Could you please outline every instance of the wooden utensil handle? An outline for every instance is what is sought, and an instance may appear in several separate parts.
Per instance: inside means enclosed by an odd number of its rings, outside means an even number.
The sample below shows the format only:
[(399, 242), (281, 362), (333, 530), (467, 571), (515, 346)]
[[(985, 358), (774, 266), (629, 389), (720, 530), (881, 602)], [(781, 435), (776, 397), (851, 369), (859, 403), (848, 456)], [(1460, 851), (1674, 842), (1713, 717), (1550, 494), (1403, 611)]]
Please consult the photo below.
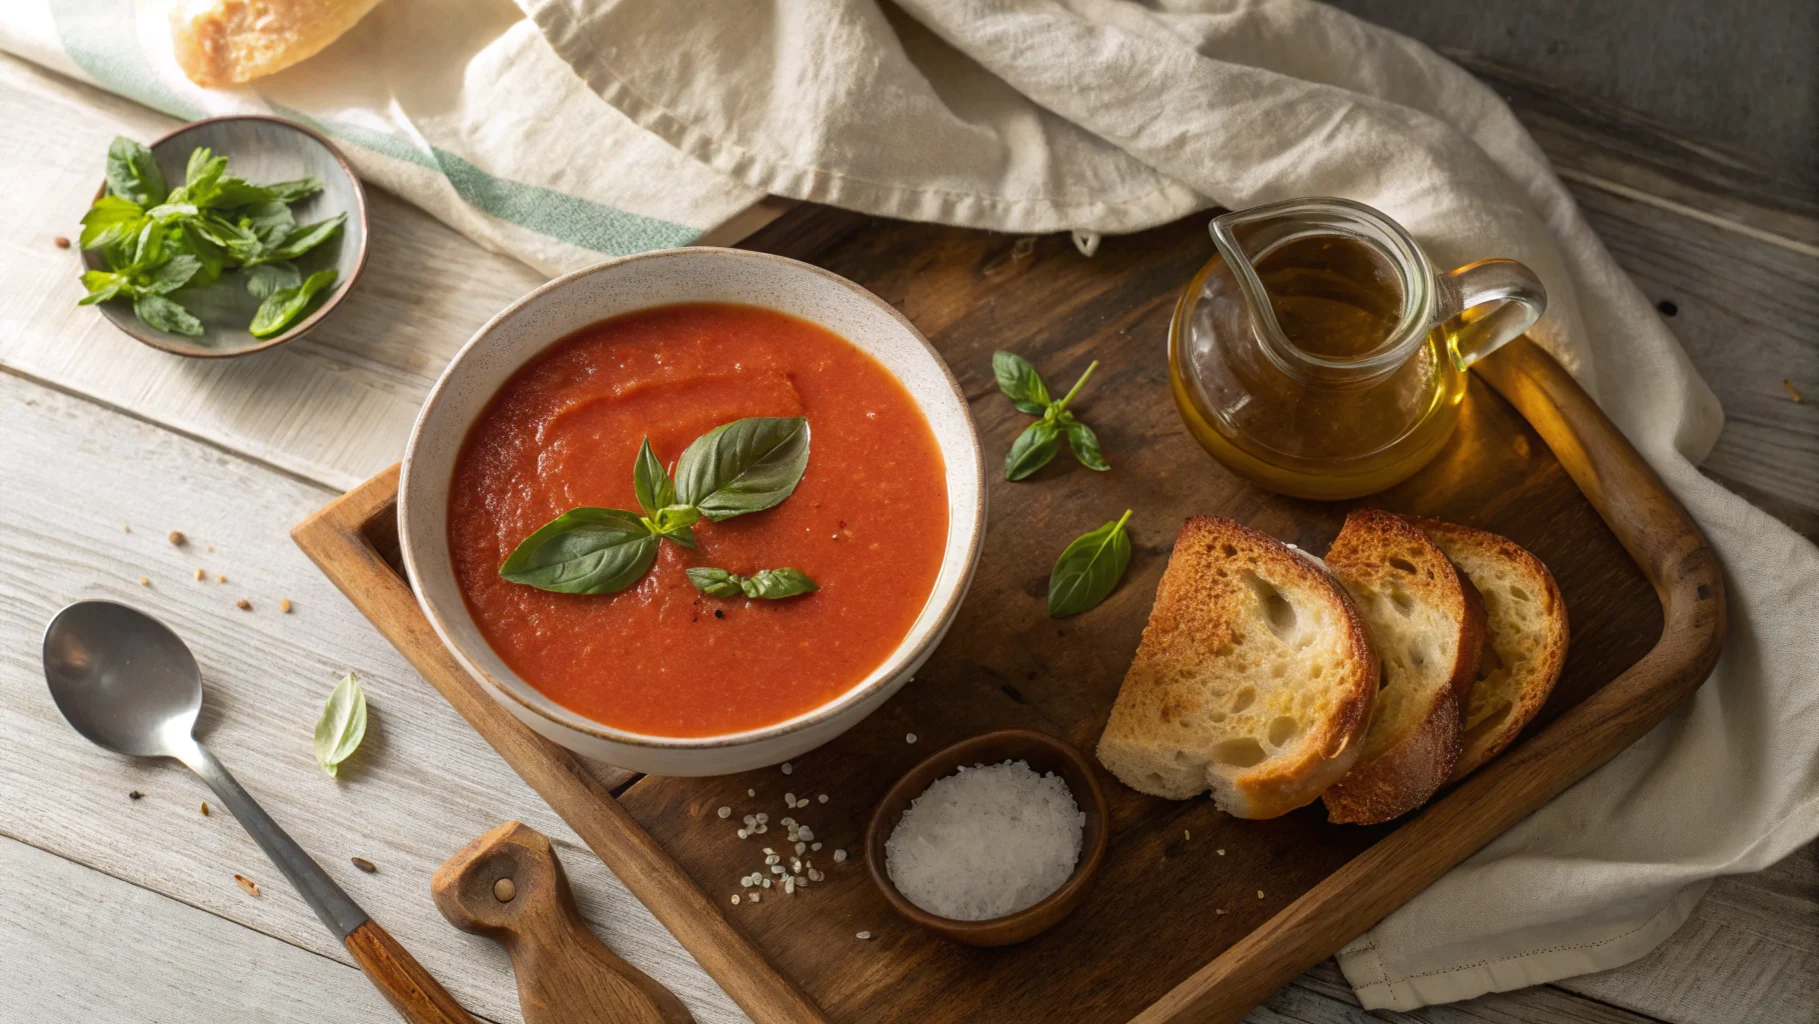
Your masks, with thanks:
[(477, 1024), (442, 986), (383, 928), (369, 920), (347, 936), (343, 943), (356, 961), (402, 1017), (413, 1024)]

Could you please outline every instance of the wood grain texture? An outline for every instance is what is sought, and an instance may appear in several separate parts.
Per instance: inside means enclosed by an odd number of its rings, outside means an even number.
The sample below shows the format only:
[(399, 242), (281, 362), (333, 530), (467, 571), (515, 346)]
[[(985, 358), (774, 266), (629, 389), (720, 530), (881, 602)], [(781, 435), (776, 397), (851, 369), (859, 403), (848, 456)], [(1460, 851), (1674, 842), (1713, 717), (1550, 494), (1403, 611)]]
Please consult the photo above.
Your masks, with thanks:
[[(373, 987), (351, 970), (352, 960), (230, 816), (199, 813), (207, 789), (177, 766), (118, 757), (84, 742), (59, 716), (44, 685), (37, 644), (45, 622), (62, 604), (87, 597), (123, 601), (149, 611), (180, 632), (202, 666), (205, 696), (199, 735), (289, 833), (472, 1012), (503, 1023), (519, 1020), (507, 957), (495, 944), (453, 930), (434, 909), (427, 885), (436, 866), (470, 839), (508, 816), (525, 820), (573, 853), (570, 874), (585, 917), (628, 960), (676, 991), (703, 1023), (741, 1020), (736, 1007), (650, 914), (541, 801), (346, 603), (287, 538), (287, 529), (333, 494), (82, 400), (0, 373), (0, 489), (6, 494), (0, 528), (0, 742), (16, 754), (0, 772), (0, 833), (346, 966), (345, 1000)], [(316, 767), (309, 732), (338, 676), (357, 672), (370, 702), (366, 742), (335, 780)], [(164, 1009), (150, 987), (142, 1020), (216, 1019)], [(155, 945), (143, 950), (147, 960), (181, 964), (184, 955)], [(252, 898), (233, 882), (235, 872), (259, 882), (262, 896)], [(377, 864), (376, 875), (355, 869), (353, 855)], [(171, 529), (188, 535), (183, 548), (167, 541)], [(276, 610), (281, 597), (294, 602), (290, 615)], [(81, 985), (80, 975), (65, 973), (61, 985)], [(197, 567), (208, 567), (207, 583), (192, 578)]]
[(344, 937), (344, 944), (350, 954), (394, 1008), (410, 1024), (474, 1024), (474, 1020), (415, 959), (411, 954), (377, 923), (369, 920)]
[(365, 616), (377, 624), (408, 661), (571, 827), (757, 1024), (800, 1024), (821, 1019), (817, 1006), (734, 932), (717, 904), (687, 880), (661, 846), (633, 821), (608, 789), (570, 753), (532, 731), (486, 693), (454, 659), (421, 612), (406, 582), (385, 560), (366, 532), (367, 523), (379, 521), (383, 543), (394, 539), (398, 468), (392, 467), (299, 524), (292, 532), (298, 545)]
[(688, 1024), (692, 1019), (676, 996), (616, 955), (586, 927), (548, 837), (513, 820), (493, 829), (454, 855), (437, 870), (431, 885), (439, 909), (455, 927), (498, 940), (511, 956), (525, 1024)]

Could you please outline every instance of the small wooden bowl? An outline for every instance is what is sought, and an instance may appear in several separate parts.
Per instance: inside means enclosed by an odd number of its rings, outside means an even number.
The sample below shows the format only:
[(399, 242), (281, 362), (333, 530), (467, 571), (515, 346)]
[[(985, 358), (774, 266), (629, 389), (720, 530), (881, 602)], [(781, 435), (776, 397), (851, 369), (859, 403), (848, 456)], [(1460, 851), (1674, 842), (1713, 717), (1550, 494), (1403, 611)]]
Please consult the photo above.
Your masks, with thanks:
[[(1057, 923), (1079, 905), (1103, 860), (1109, 842), (1109, 818), (1105, 796), (1086, 757), (1071, 744), (1036, 730), (1013, 729), (988, 732), (946, 747), (913, 767), (890, 788), (872, 815), (866, 834), (866, 855), (871, 878), (896, 911), (919, 926), (951, 941), (982, 947), (1001, 946), (1026, 941)], [(933, 915), (907, 900), (891, 881), (886, 868), (886, 844), (904, 812), (932, 783), (964, 766), (1000, 764), (1008, 760), (1023, 760), (1037, 773), (1054, 773), (1065, 781), (1086, 818), (1079, 861), (1072, 875), (1052, 894), (1024, 910), (1003, 917), (974, 921), (957, 920)]]

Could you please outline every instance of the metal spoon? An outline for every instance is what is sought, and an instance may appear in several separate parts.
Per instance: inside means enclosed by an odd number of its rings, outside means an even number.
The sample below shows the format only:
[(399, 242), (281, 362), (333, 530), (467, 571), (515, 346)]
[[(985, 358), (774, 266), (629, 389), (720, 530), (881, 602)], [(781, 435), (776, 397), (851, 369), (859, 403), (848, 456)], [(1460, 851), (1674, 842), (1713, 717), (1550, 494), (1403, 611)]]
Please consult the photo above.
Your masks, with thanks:
[(284, 832), (193, 734), (203, 699), (199, 667), (189, 649), (175, 633), (154, 618), (128, 606), (106, 601), (83, 601), (65, 607), (48, 624), (42, 645), (45, 673), (53, 699), (68, 722), (90, 742), (124, 755), (175, 758), (202, 777), (405, 1019), (416, 1024), (475, 1024), (449, 994)]

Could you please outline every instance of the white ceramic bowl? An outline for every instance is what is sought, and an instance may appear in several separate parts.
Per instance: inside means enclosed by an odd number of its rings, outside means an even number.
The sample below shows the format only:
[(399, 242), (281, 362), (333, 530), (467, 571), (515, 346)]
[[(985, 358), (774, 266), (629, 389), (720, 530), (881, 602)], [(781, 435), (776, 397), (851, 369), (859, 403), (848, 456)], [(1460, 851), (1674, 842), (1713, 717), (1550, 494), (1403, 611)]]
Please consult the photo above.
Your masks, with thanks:
[[(985, 503), (982, 456), (965, 398), (946, 364), (906, 317), (865, 289), (825, 270), (779, 256), (728, 249), (683, 248), (625, 257), (561, 277), (526, 295), (483, 326), (449, 364), (419, 413), (403, 462), (398, 514), (403, 560), (425, 615), (459, 661), (492, 696), (535, 731), (576, 752), (631, 770), (664, 775), (701, 776), (742, 771), (787, 760), (835, 738), (877, 708), (908, 681), (949, 628), (972, 577), (984, 531)], [(871, 355), (898, 378), (923, 410), (945, 460), (950, 522), (943, 561), (931, 594), (912, 628), (884, 663), (840, 698), (777, 725), (711, 738), (670, 738), (633, 733), (591, 720), (549, 700), (508, 668), (482, 637), (460, 593), (447, 546), (447, 505), (454, 465), (470, 426), (509, 376), (549, 345), (592, 323), (643, 308), (681, 302), (737, 302), (773, 309), (822, 325)]]

